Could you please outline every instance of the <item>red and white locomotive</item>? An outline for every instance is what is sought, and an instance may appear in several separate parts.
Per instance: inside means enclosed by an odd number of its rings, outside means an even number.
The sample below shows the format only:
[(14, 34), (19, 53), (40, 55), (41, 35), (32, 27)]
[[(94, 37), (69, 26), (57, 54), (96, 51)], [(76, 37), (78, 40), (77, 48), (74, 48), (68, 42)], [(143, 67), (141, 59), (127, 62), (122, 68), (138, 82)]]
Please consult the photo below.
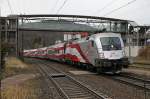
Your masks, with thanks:
[[(67, 38), (67, 40), (67, 41), (62, 42), (58, 42), (54, 45), (52, 45), (48, 47), (41, 48), (28, 50), (24, 50), (24, 56), (31, 57), (35, 57), (48, 59), (60, 61), (83, 66), (86, 68), (91, 69), (95, 69), (99, 72), (109, 72), (116, 73), (120, 72), (123, 67), (127, 67), (129, 62), (128, 63), (128, 58), (126, 58), (125, 54), (123, 41), (120, 34), (112, 33), (98, 33), (92, 35), (77, 39), (74, 38), (73, 40), (68, 39), (71, 35), (69, 34), (63, 38)], [(77, 34), (76, 36), (80, 36), (82, 35)]]

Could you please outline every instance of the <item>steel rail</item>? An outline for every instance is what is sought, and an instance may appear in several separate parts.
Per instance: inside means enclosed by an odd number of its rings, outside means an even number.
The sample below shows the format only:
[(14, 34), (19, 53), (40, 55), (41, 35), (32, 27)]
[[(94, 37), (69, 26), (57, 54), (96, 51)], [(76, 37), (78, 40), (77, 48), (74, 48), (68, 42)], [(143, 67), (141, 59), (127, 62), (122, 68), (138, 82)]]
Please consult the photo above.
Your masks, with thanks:
[(57, 90), (64, 99), (70, 99), (65, 93), (59, 86), (56, 82), (56, 81), (53, 80), (51, 76), (49, 76), (49, 74), (45, 69), (43, 66), (42, 64), (42, 66), (38, 64), (38, 65), (40, 69), (47, 77), (51, 82), (52, 80), (52, 82), (57, 89)]
[[(36, 68), (39, 72), (40, 76), (45, 77), (44, 79), (46, 82), (47, 84), (46, 85), (49, 89), (53, 88), (51, 89), (55, 88), (53, 87), (48, 83), (51, 82), (53, 83), (50, 78), (49, 78), (45, 72), (43, 72), (42, 68), (41, 70), (41, 65), (36, 62), (36, 60), (31, 60), (37, 63), (34, 65), (37, 65), (37, 68)], [(60, 90), (55, 89), (58, 91)], [(68, 98), (63, 98), (66, 99)], [(60, 94), (59, 92), (58, 94)], [(61, 94), (61, 96), (62, 96), (62, 95)], [(54, 98), (54, 97), (53, 96), (53, 98)]]
[[(80, 82), (76, 80), (70, 76), (61, 71), (60, 71), (53, 67), (48, 65), (48, 64), (44, 62), (43, 64), (45, 65), (45, 70), (43, 65), (41, 68), (41, 70), (42, 68), (44, 72), (48, 74), (46, 75), (48, 75), (50, 79), (52, 79), (55, 84), (57, 87), (58, 88), (59, 88), (61, 92), (62, 90), (63, 95), (64, 93), (67, 98), (68, 99), (72, 98), (70, 97), (75, 98), (80, 98), (81, 95), (81, 98), (86, 97), (84, 98), (89, 98), (91, 99), (91, 97), (94, 97), (94, 99), (112, 99), (106, 96), (107, 95), (99, 94), (89, 88), (85, 85), (84, 85)], [(63, 77), (57, 77), (59, 78), (56, 77), (55, 79), (54, 75), (53, 75), (49, 72), (47, 71), (50, 69), (52, 69), (58, 72), (58, 74), (66, 75)], [(72, 91), (72, 94), (71, 92), (67, 93), (67, 91), (68, 90), (73, 90)], [(64, 88), (60, 88), (64, 86), (65, 86), (66, 86), (67, 89), (66, 91), (66, 89)], [(64, 80), (66, 84), (62, 83)], [(78, 88), (76, 89), (70, 89), (72, 88)], [(79, 96), (74, 96), (74, 95), (78, 95)], [(67, 85), (67, 83), (69, 84), (71, 85)], [(74, 84), (75, 86), (72, 85)], [(70, 95), (71, 93), (71, 97)], [(86, 96), (87, 95), (89, 96)]]
[(110, 77), (108, 78), (113, 78), (111, 79), (116, 80), (123, 83), (134, 86), (138, 88), (140, 88), (147, 91), (150, 91), (150, 81), (149, 80), (145, 80), (140, 78), (137, 78), (132, 76), (120, 74), (121, 75)]
[(150, 84), (150, 80), (148, 80), (141, 78), (132, 76), (125, 74), (120, 74), (120, 76), (127, 77), (132, 79), (141, 81), (142, 82)]
[[(140, 63), (135, 63), (129, 67), (133, 68), (146, 69), (150, 70), (150, 64)], [(138, 64), (139, 66), (137, 66)], [(140, 66), (140, 65), (141, 65), (142, 66)]]

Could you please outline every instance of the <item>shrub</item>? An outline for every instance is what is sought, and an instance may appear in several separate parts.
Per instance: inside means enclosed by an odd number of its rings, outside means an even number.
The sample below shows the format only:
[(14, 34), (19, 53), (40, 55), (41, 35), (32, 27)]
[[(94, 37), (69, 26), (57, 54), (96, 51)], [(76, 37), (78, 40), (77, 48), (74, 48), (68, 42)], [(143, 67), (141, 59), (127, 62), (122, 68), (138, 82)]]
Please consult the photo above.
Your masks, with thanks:
[(140, 49), (138, 55), (139, 58), (142, 58), (148, 60), (150, 59), (150, 46), (145, 46), (145, 47)]

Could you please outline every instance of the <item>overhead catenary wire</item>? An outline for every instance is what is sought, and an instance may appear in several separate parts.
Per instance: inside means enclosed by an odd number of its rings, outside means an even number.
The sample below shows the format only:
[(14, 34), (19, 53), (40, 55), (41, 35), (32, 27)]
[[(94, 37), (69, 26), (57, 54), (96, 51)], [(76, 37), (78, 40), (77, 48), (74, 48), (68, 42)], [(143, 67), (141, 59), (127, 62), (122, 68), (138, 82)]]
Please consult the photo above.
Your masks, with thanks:
[(69, 0), (64, 0), (63, 4), (61, 5), (63, 6), (59, 6), (61, 7), (57, 10), (56, 14), (57, 14), (61, 11), (59, 10), (63, 10), (62, 9), (67, 2)]
[(113, 11), (111, 11), (107, 13), (103, 15), (106, 16), (112, 13), (118, 11), (116, 10), (120, 10), (120, 9), (125, 7), (135, 2), (136, 1), (138, 0), (133, 0), (131, 1), (126, 4), (125, 4), (122, 6), (112, 10)]
[(51, 12), (53, 12), (57, 5), (59, 1), (60, 0), (56, 0), (56, 1), (54, 5), (51, 10)]
[(7, 1), (11, 14), (13, 14), (13, 11), (9, 0), (7, 0)]
[(111, 1), (105, 5), (103, 5), (105, 6), (95, 12), (96, 13), (100, 13), (101, 12), (111, 5), (117, 1), (118, 0), (113, 1), (115, 0), (113, 0)]

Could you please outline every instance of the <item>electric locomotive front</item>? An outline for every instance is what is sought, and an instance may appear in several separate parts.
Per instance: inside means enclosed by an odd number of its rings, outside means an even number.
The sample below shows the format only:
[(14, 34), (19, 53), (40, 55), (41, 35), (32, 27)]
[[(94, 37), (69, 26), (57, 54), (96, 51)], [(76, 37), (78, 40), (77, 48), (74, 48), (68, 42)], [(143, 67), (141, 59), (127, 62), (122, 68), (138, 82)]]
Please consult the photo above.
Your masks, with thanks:
[(117, 73), (121, 71), (122, 67), (127, 67), (129, 62), (128, 63), (128, 58), (126, 58), (125, 54), (123, 41), (120, 34), (112, 33), (101, 33), (93, 35), (92, 36), (92, 37), (95, 42), (95, 44), (97, 48), (98, 54), (98, 58), (95, 58), (95, 60), (94, 64), (96, 67), (98, 72), (108, 72)]

